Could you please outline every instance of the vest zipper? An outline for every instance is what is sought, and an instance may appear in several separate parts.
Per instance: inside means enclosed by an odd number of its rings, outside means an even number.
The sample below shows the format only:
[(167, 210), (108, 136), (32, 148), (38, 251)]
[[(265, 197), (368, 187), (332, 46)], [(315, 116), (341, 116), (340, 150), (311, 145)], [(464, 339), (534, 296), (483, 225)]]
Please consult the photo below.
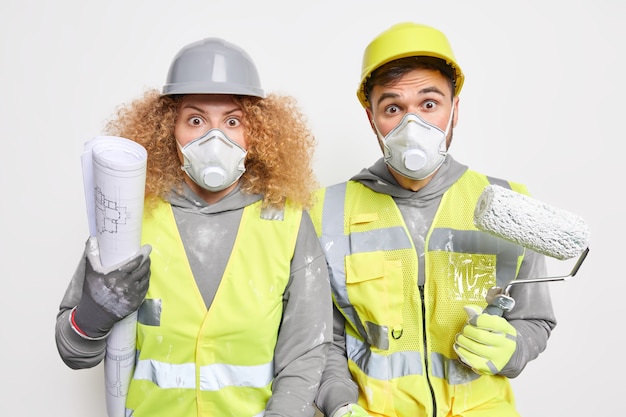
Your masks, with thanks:
[(423, 337), (424, 357), (425, 366), (424, 375), (426, 378), (431, 393), (432, 405), (433, 411), (432, 416), (437, 416), (437, 407), (435, 395), (434, 390), (431, 383), (429, 375), (429, 362), (427, 341), (426, 322), (426, 316), (425, 318), (426, 311), (425, 307), (424, 286), (422, 285), (418, 285), (420, 296), (421, 301), (422, 319)]

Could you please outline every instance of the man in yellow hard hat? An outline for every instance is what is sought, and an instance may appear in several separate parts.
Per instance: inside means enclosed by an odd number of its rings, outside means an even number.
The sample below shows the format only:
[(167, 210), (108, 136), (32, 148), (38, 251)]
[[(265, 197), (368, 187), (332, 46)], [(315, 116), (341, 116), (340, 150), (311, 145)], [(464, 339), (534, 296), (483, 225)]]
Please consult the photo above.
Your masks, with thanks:
[(511, 280), (546, 276), (546, 257), (480, 231), (473, 224), (473, 211), (484, 187), (494, 183), (527, 195), (524, 185), (481, 174), (456, 161), (448, 152), (458, 118), (459, 96), (465, 78), (445, 35), (433, 27), (403, 22), (381, 33), (366, 47), (357, 95), (367, 115), (384, 157), (346, 181), (320, 190), (311, 215), (327, 258), (335, 309), (334, 340), (315, 403), (327, 417), (384, 416), (405, 417), (428, 416), (518, 416), (509, 381), (543, 351), (556, 324), (547, 284), (516, 285), (510, 295), (516, 303), (514, 309), (487, 308), (486, 296), (491, 287), (505, 287)]

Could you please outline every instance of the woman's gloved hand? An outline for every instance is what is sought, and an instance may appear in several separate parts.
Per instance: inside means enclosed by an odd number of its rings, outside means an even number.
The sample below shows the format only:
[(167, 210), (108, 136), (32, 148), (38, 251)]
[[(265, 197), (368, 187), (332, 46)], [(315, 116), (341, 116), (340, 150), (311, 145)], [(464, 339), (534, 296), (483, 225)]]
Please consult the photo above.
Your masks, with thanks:
[(150, 245), (143, 245), (139, 251), (127, 260), (108, 268), (103, 267), (100, 262), (99, 250), (96, 238), (90, 237), (86, 244), (85, 257), (85, 277), (83, 285), (81, 300), (72, 313), (71, 320), (76, 331), (83, 336), (93, 339), (100, 339), (106, 337), (115, 323), (137, 310), (143, 301), (148, 289), (150, 273), (150, 260), (149, 255), (152, 249)]
[(467, 323), (456, 337), (455, 343), (453, 347), (458, 356), (460, 361), (470, 367), (479, 374), (492, 375), (498, 374), (510, 360), (517, 348), (517, 331), (506, 319), (500, 316), (483, 313), (481, 307), (470, 305), (464, 307), (469, 317)]
[(370, 417), (369, 415), (363, 408), (356, 404), (349, 404), (340, 408), (334, 413), (333, 417)]

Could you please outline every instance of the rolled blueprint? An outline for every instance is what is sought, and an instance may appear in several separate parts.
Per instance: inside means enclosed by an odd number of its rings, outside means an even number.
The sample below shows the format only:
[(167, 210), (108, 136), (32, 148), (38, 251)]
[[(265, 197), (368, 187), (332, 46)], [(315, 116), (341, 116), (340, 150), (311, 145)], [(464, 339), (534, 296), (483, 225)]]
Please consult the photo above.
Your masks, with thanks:
[(569, 259), (578, 256), (588, 247), (590, 235), (589, 229), (585, 221), (580, 217), (572, 213), (549, 205), (525, 195), (497, 185), (488, 185), (483, 191), (477, 202), (474, 214), (474, 222), (476, 227), (493, 235), (528, 248), (548, 256), (561, 260)]
[[(145, 187), (147, 152), (141, 145), (128, 139), (114, 136), (98, 136), (85, 143), (82, 159), (84, 186), (90, 235), (96, 237), (100, 251), (100, 259), (103, 267), (111, 266), (127, 260), (141, 248), (141, 232)], [(135, 362), (136, 328), (137, 312), (116, 323), (107, 339), (107, 348), (104, 364), (107, 412), (109, 417), (124, 417), (126, 397)]]

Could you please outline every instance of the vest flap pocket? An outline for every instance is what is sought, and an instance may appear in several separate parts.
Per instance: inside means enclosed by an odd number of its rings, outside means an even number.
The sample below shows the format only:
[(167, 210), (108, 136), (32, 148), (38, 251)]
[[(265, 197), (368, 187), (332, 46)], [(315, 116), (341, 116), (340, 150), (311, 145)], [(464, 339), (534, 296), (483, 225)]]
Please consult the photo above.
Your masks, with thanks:
[(382, 350), (388, 350), (390, 345), (389, 332), (402, 329), (402, 309), (404, 297), (403, 289), (402, 268), (400, 259), (386, 259), (385, 252), (381, 251), (357, 253), (346, 257), (346, 287), (348, 298), (357, 313), (358, 319), (366, 330), (368, 343)]
[(347, 256), (345, 261), (346, 265), (346, 282), (350, 284), (383, 278), (385, 269), (385, 260), (382, 252), (369, 252), (367, 253), (358, 253)]
[(363, 213), (355, 214), (350, 217), (350, 223), (354, 225), (356, 224), (360, 224), (373, 222), (379, 219), (378, 213), (377, 212), (374, 212), (370, 213)]

